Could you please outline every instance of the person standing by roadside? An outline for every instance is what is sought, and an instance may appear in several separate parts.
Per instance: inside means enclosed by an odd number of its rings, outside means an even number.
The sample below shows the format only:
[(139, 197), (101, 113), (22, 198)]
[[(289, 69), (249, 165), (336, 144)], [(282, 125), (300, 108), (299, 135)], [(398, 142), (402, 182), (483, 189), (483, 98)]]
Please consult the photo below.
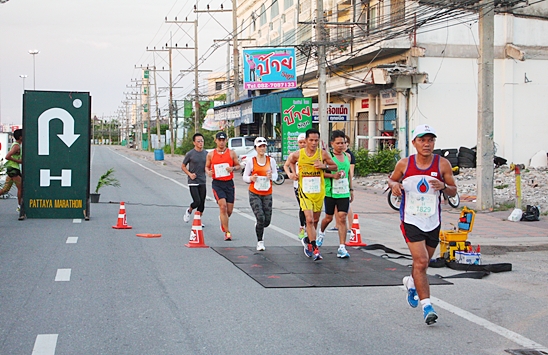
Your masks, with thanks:
[(418, 307), (419, 301), (422, 306), (424, 319), (427, 325), (434, 324), (439, 317), (430, 302), (430, 289), (426, 272), (430, 261), (439, 242), (439, 233), (441, 225), (441, 191), (450, 196), (454, 196), (457, 192), (450, 162), (446, 159), (433, 153), (436, 136), (434, 128), (428, 125), (418, 125), (413, 132), (412, 143), (418, 153), (398, 161), (393, 172), (389, 177), (388, 182), (394, 196), (402, 196), (400, 208), (401, 229), (413, 259), (411, 276), (404, 277), (403, 282), (408, 291), (407, 300), (410, 306), (414, 308)]
[[(314, 129), (310, 129), (305, 132), (306, 142), (306, 147), (289, 155), (288, 159), (288, 163), (292, 172), (289, 176), (290, 179), (299, 181), (298, 193), (299, 197), (300, 205), (305, 214), (307, 235), (302, 241), (304, 246), (304, 252), (307, 257), (314, 257), (314, 261), (323, 260), (316, 242), (316, 230), (322, 210), (325, 193), (324, 170), (331, 171), (336, 170), (337, 166), (326, 151), (319, 148), (320, 134), (318, 130)], [(298, 175), (296, 168), (297, 162), (299, 167)]]
[(270, 225), (272, 214), (272, 180), (276, 180), (278, 176), (276, 163), (275, 159), (266, 155), (267, 145), (266, 139), (262, 137), (257, 137), (254, 142), (254, 147), (257, 152), (255, 157), (248, 158), (243, 175), (243, 181), (249, 184), (249, 202), (256, 219), (255, 229), (257, 238), (257, 251), (264, 251), (265, 247), (263, 238), (264, 234), (264, 229)]
[[(22, 175), (21, 171), (22, 159), (22, 147), (23, 133), (22, 129), (18, 129), (13, 132), (13, 136), (15, 140), (11, 147), (10, 151), (6, 155), (6, 173), (16, 186), (18, 190), (17, 195), (18, 200), (18, 204), (17, 211), (19, 212), (22, 201)], [(11, 188), (11, 185), (8, 186)]]
[(216, 134), (215, 144), (216, 142), (216, 148), (207, 154), (205, 170), (207, 175), (213, 178), (212, 189), (220, 211), (220, 215), (221, 231), (225, 234), (224, 241), (231, 241), (232, 237), (229, 228), (229, 218), (233, 212), (235, 197), (235, 190), (233, 178), (233, 171), (240, 169), (238, 158), (235, 152), (227, 148), (227, 137), (225, 132), (221, 131)]
[(346, 148), (345, 137), (344, 132), (338, 130), (332, 131), (331, 144), (333, 151), (331, 155), (337, 166), (337, 171), (324, 173), (325, 181), (325, 216), (321, 222), (320, 228), (315, 245), (321, 247), (325, 236), (325, 231), (336, 212), (336, 226), (338, 231), (340, 244), (337, 253), (337, 258), (349, 258), (350, 256), (345, 247), (347, 232), (347, 214), (349, 209), (350, 203), (353, 199), (352, 178), (352, 173), (350, 169), (350, 155), (345, 152)]
[(204, 141), (204, 136), (200, 133), (196, 133), (193, 137), (194, 148), (186, 153), (181, 168), (188, 176), (188, 184), (191, 196), (193, 200), (190, 206), (185, 212), (183, 218), (186, 223), (188, 223), (190, 219), (192, 211), (195, 209), (202, 215), (205, 209), (206, 193), (206, 183), (205, 166), (208, 153), (203, 149)]
[[(298, 236), (300, 240), (304, 239), (306, 230), (306, 219), (303, 211), (300, 205), (298, 191), (299, 183), (296, 179), (293, 183), (294, 192), (299, 206), (299, 214), (300, 228)], [(300, 133), (298, 136), (298, 144), (299, 150), (306, 147), (306, 138), (305, 133)], [(287, 160), (284, 165), (284, 170), (289, 178), (290, 173), (291, 173), (289, 161)], [(296, 169), (295, 173), (298, 174), (298, 162), (294, 165), (296, 165)]]

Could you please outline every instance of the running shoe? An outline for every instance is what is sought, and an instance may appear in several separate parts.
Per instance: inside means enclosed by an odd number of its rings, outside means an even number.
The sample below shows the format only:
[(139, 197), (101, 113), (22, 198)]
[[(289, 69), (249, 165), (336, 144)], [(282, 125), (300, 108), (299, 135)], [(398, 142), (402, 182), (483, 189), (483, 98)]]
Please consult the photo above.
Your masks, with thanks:
[(415, 288), (409, 288), (408, 285), (409, 276), (405, 276), (403, 279), (403, 283), (407, 290), (407, 301), (409, 305), (413, 308), (419, 307), (418, 306), (419, 302), (419, 298)]
[(301, 240), (305, 238), (305, 229), (302, 227), (301, 226), (298, 236), (300, 240)]
[(225, 232), (225, 235), (224, 240), (227, 241), (232, 241), (231, 234), (230, 232)]
[(188, 223), (190, 219), (191, 215), (188, 209), (185, 212), (185, 213), (183, 217), (184, 222)]
[(316, 240), (316, 244), (319, 248), (320, 247), (323, 245), (324, 238), (325, 236), (325, 232), (321, 232), (321, 229), (318, 233)]
[(338, 230), (336, 227), (332, 227), (327, 230), (333, 232), (339, 231)]
[(340, 258), (349, 258), (350, 256), (345, 247), (343, 246), (344, 247), (339, 247), (337, 253), (337, 257)]
[(314, 261), (318, 261), (323, 259), (323, 258), (320, 253), (320, 251), (318, 247), (316, 247), (315, 249), (314, 247), (313, 253), (314, 257)]
[(265, 250), (264, 241), (258, 241), (256, 249), (258, 251), (263, 251)]
[(424, 307), (423, 311), (424, 319), (426, 324), (429, 325), (436, 323), (438, 316), (436, 312), (433, 308), (432, 305), (428, 305)]
[(304, 248), (304, 254), (308, 257), (312, 257), (314, 255), (312, 245), (308, 243), (307, 243)]
[(304, 238), (300, 240), (302, 245), (306, 248), (309, 242), (309, 240), (307, 236), (304, 237)]
[(17, 209), (16, 207), (16, 212), (20, 212), (20, 205), (18, 205)]

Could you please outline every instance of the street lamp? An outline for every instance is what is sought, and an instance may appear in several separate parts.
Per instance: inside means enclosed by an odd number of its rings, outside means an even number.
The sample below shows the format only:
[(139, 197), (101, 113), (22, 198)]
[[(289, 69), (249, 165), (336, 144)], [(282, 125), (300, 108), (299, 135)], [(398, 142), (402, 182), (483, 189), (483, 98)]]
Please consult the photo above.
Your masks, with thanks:
[(33, 56), (33, 90), (35, 90), (36, 89), (35, 84), (36, 84), (35, 63), (35, 57), (39, 52), (38, 50), (34, 49), (35, 50), (31, 50), (27, 51)]
[(18, 76), (23, 79), (23, 93), (25, 90), (25, 80), (28, 76), (25, 74), (20, 75)]

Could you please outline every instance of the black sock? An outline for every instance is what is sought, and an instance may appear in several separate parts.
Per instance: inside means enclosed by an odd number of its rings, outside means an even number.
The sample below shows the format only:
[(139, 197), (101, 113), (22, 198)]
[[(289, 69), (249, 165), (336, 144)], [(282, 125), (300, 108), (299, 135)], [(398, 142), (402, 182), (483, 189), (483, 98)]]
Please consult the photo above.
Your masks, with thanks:
[(314, 240), (315, 241), (311, 241), (311, 243), (314, 250), (317, 246), (316, 245), (316, 241)]

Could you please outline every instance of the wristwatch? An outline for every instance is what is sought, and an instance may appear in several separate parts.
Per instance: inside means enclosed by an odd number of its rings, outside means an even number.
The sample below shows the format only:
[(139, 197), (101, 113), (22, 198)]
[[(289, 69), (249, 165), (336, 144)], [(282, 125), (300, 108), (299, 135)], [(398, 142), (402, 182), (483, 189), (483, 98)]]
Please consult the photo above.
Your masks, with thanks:
[(440, 190), (442, 191), (446, 189), (448, 187), (446, 183), (444, 181), (444, 187)]

